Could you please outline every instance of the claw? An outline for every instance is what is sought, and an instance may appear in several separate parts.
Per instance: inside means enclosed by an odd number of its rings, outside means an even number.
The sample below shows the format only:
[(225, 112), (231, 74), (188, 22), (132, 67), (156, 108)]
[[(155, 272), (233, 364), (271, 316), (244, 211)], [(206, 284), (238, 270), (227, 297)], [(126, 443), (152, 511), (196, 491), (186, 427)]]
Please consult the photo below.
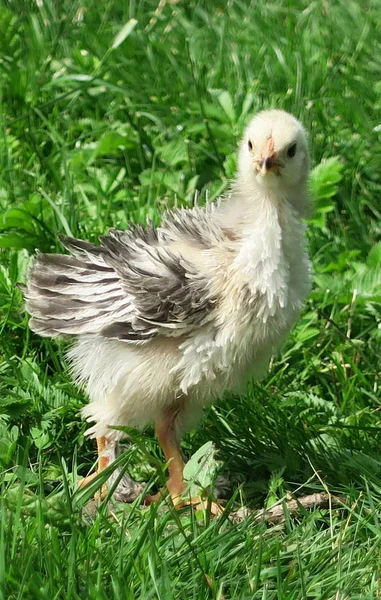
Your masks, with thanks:
[[(194, 506), (195, 510), (210, 511), (210, 514), (214, 516), (219, 516), (224, 512), (224, 508), (218, 503), (204, 499), (199, 496), (184, 498), (184, 492), (180, 493), (176, 492), (170, 492), (172, 501), (176, 509), (181, 509), (188, 506)], [(143, 502), (146, 506), (152, 504), (166, 497), (166, 490), (164, 489), (151, 496), (145, 496)]]

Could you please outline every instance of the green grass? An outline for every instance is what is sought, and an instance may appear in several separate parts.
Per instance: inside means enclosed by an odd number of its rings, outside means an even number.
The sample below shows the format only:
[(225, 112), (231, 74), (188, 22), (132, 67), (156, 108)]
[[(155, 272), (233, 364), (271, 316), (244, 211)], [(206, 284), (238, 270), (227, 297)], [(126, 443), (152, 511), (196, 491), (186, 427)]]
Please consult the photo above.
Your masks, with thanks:
[[(4, 0), (0, 5), (0, 424), (0, 599), (259, 599), (368, 599), (381, 597), (380, 549), (381, 467), (379, 379), (381, 328), (380, 162), (381, 156), (379, 117), (381, 87), (379, 1), (296, 1), (168, 2), (154, 15), (158, 1), (125, 2)], [(209, 411), (201, 428), (185, 436), (184, 451), (191, 456), (204, 442), (213, 441), (231, 486), (226, 514), (215, 520), (185, 511), (130, 505), (116, 507), (110, 516), (103, 505), (93, 518), (84, 509), (92, 490), (77, 491), (76, 480), (90, 470), (96, 456), (79, 415), (84, 398), (71, 382), (64, 365), (65, 345), (39, 339), (28, 330), (21, 294), (14, 284), (23, 279), (33, 251), (59, 251), (59, 231), (94, 240), (111, 225), (122, 228), (149, 215), (157, 223), (165, 206), (191, 205), (197, 189), (201, 201), (223, 193), (234, 174), (237, 142), (251, 114), (269, 105), (284, 108), (300, 118), (309, 132), (314, 169), (311, 189), (315, 210), (310, 220), (310, 249), (314, 267), (314, 288), (301, 319), (262, 382), (251, 382), (244, 397), (227, 397)], [(256, 522), (253, 515), (235, 524), (229, 514), (243, 504), (255, 510), (288, 497), (324, 490), (346, 496), (346, 506), (287, 515), (283, 526)], [(133, 442), (122, 459), (135, 476), (158, 486), (165, 476), (157, 465), (161, 455), (151, 431), (133, 434)], [(122, 29), (133, 18), (137, 26)]]

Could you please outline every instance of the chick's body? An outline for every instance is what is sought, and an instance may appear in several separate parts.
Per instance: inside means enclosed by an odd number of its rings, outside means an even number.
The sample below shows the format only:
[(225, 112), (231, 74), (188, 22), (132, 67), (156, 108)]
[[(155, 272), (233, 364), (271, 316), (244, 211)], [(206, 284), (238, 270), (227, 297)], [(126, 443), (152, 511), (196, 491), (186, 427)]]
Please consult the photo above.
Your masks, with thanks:
[[(187, 266), (191, 265), (190, 274), (195, 273), (207, 283), (210, 302), (207, 314), (199, 324), (167, 330), (139, 343), (127, 342), (97, 334), (84, 334), (69, 353), (77, 380), (85, 384), (91, 402), (83, 410), (84, 417), (96, 423), (89, 432), (97, 437), (119, 435), (116, 430), (109, 429), (108, 425), (142, 426), (157, 420), (163, 408), (180, 398), (184, 398), (184, 407), (178, 426), (182, 428), (197, 417), (201, 408), (221, 395), (225, 389), (236, 389), (244, 383), (248, 375), (261, 373), (273, 350), (281, 341), (298, 316), (308, 288), (308, 262), (305, 254), (303, 232), (292, 211), (282, 210), (283, 215), (274, 206), (250, 233), (242, 230), (233, 241), (224, 232), (229, 228), (229, 217), (223, 209), (208, 210), (207, 215), (221, 231), (220, 240), (205, 248), (179, 234), (171, 235), (172, 243), (167, 244), (166, 229), (162, 229), (164, 247)], [(193, 210), (195, 217), (201, 209)], [(178, 215), (187, 219), (185, 212)]]
[(283, 111), (268, 111), (259, 114), (248, 127), (241, 145), (238, 176), (229, 196), (219, 204), (166, 214), (160, 228), (136, 226), (125, 232), (112, 230), (97, 246), (69, 238), (62, 240), (74, 257), (38, 255), (26, 289), (27, 307), (32, 316), (31, 327), (40, 334), (48, 336), (71, 335), (80, 336), (68, 354), (76, 380), (86, 388), (90, 401), (82, 412), (92, 424), (88, 434), (116, 439), (121, 434), (108, 426), (143, 426), (152, 421), (157, 423), (169, 406), (178, 406), (172, 425), (177, 434), (198, 417), (202, 407), (220, 396), (225, 389), (238, 389), (250, 374), (259, 374), (298, 316), (309, 287), (309, 263), (305, 245), (305, 227), (302, 220), (305, 212), (308, 156), (305, 134), (298, 121)]

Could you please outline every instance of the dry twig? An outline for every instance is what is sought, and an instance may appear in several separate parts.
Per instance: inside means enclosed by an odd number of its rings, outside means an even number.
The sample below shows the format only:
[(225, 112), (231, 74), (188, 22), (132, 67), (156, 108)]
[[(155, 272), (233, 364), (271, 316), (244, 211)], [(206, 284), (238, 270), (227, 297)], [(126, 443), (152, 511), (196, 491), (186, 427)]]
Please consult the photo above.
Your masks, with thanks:
[[(339, 507), (348, 503), (346, 498), (342, 496), (336, 496), (323, 492), (308, 495), (295, 499), (289, 500), (283, 503), (279, 503), (268, 509), (263, 509), (254, 513), (257, 522), (266, 521), (274, 523), (281, 523), (285, 521), (285, 511), (292, 515), (302, 511), (317, 508)], [(244, 508), (236, 512), (232, 516), (234, 521), (240, 521), (252, 514), (254, 511)]]

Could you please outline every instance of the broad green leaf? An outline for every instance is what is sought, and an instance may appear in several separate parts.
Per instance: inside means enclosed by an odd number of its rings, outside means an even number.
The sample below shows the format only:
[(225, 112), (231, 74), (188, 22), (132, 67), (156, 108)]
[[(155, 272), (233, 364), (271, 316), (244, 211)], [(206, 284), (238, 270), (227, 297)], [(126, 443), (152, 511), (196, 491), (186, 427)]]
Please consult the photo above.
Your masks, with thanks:
[(373, 247), (370, 251), (367, 258), (367, 264), (371, 267), (376, 268), (380, 268), (381, 266), (381, 241), (374, 246)]
[(224, 164), (225, 173), (227, 178), (232, 180), (236, 173), (237, 169), (237, 158), (235, 153), (234, 153), (232, 154), (231, 154), (225, 159)]
[(8, 293), (11, 291), (12, 285), (11, 279), (9, 277), (7, 270), (4, 266), (0, 265), (0, 291), (4, 293), (4, 292)]
[(30, 433), (37, 448), (42, 449), (49, 447), (51, 444), (50, 437), (48, 433), (39, 429), (35, 427), (31, 427), (33, 428), (30, 428)]
[(305, 342), (310, 339), (319, 335), (320, 334), (320, 330), (316, 328), (312, 327), (307, 327), (300, 331), (297, 331), (296, 336), (296, 340), (301, 343)]
[(216, 474), (220, 465), (216, 460), (215, 456), (216, 452), (214, 444), (210, 441), (205, 444), (194, 453), (184, 468), (184, 478), (190, 485), (190, 495), (198, 495), (201, 491), (206, 489), (214, 482)]
[(16, 208), (12, 208), (7, 210), (4, 214), (0, 216), (0, 228), (8, 229), (12, 228), (16, 228), (26, 230), (30, 232), (34, 232), (34, 222), (31, 214), (26, 211), (22, 209)]
[(33, 251), (38, 245), (38, 237), (25, 233), (17, 232), (11, 231), (13, 232), (6, 232), (0, 233), (0, 248), (4, 248), (27, 249)]
[(333, 197), (338, 192), (338, 185), (342, 178), (343, 165), (338, 157), (333, 157), (323, 161), (312, 170), (310, 178), (310, 188), (313, 201), (318, 211), (321, 208), (327, 210), (331, 204), (322, 201)]
[(158, 140), (156, 143), (156, 152), (164, 162), (171, 166), (175, 166), (182, 163), (186, 163), (189, 159), (187, 145), (183, 139), (176, 139), (165, 144), (161, 144)]
[(218, 100), (224, 110), (226, 114), (229, 118), (231, 122), (235, 122), (236, 118), (236, 116), (233, 101), (231, 96), (229, 92), (227, 91), (222, 91), (218, 97)]
[(250, 93), (247, 93), (242, 105), (241, 116), (241, 118), (245, 117), (247, 113), (251, 110), (254, 103), (255, 97), (253, 93), (249, 92)]
[(97, 156), (108, 155), (112, 155), (119, 154), (121, 148), (125, 146), (127, 141), (127, 137), (126, 137), (114, 132), (108, 132), (102, 136), (98, 143), (96, 147), (95, 153)]

